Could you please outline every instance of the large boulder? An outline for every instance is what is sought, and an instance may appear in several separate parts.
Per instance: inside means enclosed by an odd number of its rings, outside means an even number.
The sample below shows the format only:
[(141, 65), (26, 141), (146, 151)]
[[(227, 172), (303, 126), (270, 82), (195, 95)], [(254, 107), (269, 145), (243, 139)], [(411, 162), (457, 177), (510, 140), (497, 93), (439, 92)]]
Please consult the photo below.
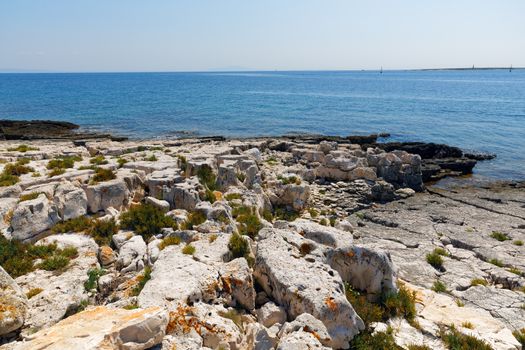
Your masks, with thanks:
[(124, 243), (119, 249), (119, 253), (116, 262), (116, 268), (123, 273), (134, 271), (141, 271), (144, 267), (146, 259), (147, 251), (147, 246), (143, 239), (141, 235), (136, 235), (124, 242)]
[(304, 259), (300, 250), (297, 246), (288, 242), (297, 239), (303, 239), (300, 235), (289, 231), (274, 229), (264, 229), (259, 232), (260, 240), (257, 247), (256, 260), (254, 275), (264, 291), (287, 310), (288, 318), (292, 320), (304, 313), (308, 313), (324, 323), (330, 338), (321, 340), (323, 345), (338, 348), (348, 348), (350, 340), (364, 328), (363, 322), (346, 299), (343, 282), (338, 273), (330, 268), (327, 264), (315, 259)]
[(58, 209), (56, 205), (49, 201), (45, 194), (42, 193), (35, 199), (20, 202), (14, 210), (11, 220), (12, 238), (19, 240), (29, 240), (55, 225), (60, 219), (58, 213)]
[(23, 326), (26, 317), (27, 309), (27, 299), (21, 288), (17, 284), (4, 269), (0, 265), (0, 336), (4, 335), (17, 330)]
[(9, 349), (16, 350), (45, 349), (52, 350), (74, 349), (79, 350), (114, 349), (131, 350), (137, 350), (148, 349), (162, 342), (168, 322), (168, 316), (167, 312), (157, 307), (145, 309), (126, 310), (122, 309), (110, 309), (102, 305), (79, 313), (69, 317), (50, 327), (33, 334), (26, 341), (12, 345)]
[(88, 205), (88, 209), (90, 213), (96, 213), (105, 210), (110, 207), (115, 208), (119, 210), (128, 205), (130, 194), (130, 192), (124, 180), (117, 178), (117, 179), (86, 186), (85, 189)]
[(57, 207), (61, 220), (67, 220), (85, 215), (87, 212), (87, 196), (83, 189), (72, 184), (71, 182), (63, 181), (56, 187), (53, 200)]

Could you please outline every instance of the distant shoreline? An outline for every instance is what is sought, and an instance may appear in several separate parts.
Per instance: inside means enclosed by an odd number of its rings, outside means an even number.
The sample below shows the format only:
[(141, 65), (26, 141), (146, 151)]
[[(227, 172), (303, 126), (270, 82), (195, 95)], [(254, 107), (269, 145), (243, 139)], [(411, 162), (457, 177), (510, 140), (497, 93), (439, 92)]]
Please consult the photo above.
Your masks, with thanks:
[[(50, 71), (28, 70), (17, 70), (11, 69), (1, 70), (0, 68), (0, 74), (210, 74), (215, 73), (220, 74), (233, 73), (282, 73), (321, 72), (380, 72), (381, 69), (347, 69), (325, 70), (247, 70), (213, 70), (191, 71)], [(384, 68), (381, 72), (406, 72), (429, 71), (475, 71), (480, 70), (484, 71), (489, 70), (508, 70), (512, 67), (442, 67), (443, 68), (406, 68), (392, 69)], [(525, 67), (513, 67), (512, 70), (525, 70)]]

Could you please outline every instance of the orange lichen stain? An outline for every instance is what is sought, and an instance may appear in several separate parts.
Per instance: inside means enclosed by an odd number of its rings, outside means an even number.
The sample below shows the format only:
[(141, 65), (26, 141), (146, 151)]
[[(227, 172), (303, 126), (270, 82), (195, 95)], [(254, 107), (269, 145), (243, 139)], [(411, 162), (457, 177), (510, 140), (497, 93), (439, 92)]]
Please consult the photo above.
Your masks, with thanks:
[(216, 201), (221, 201), (223, 197), (223, 196), (222, 192), (218, 191), (213, 191), (213, 193), (215, 197)]
[(335, 312), (337, 309), (337, 305), (334, 301), (334, 298), (330, 297), (328, 297), (325, 299), (325, 303), (332, 312)]
[(200, 336), (204, 327), (204, 329), (211, 333), (217, 333), (217, 332), (214, 326), (210, 326), (201, 321), (193, 315), (193, 308), (188, 306), (179, 305), (176, 310), (169, 313), (169, 321), (166, 330), (166, 334), (178, 333), (181, 332), (184, 334), (190, 332), (193, 328)]
[(349, 250), (347, 253), (347, 255), (351, 258), (353, 258), (355, 256), (355, 252), (353, 250)]

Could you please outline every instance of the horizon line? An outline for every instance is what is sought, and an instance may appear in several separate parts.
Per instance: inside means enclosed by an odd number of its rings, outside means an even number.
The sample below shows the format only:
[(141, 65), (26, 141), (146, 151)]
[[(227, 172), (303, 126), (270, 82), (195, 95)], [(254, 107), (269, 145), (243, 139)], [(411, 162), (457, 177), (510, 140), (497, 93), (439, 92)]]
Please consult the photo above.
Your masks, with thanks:
[(524, 70), (525, 66), (512, 67), (512, 66), (474, 67), (449, 67), (427, 68), (409, 68), (387, 69), (379, 68), (381, 69), (273, 69), (259, 69), (221, 70), (216, 70), (212, 69), (208, 70), (155, 70), (149, 71), (145, 70), (129, 71), (109, 71), (79, 71), (29, 70), (31, 69), (24, 70), (8, 69), (4, 70), (0, 69), (0, 74), (115, 74), (134, 73), (138, 74), (151, 73), (253, 73), (262, 72), (266, 73), (277, 72), (375, 72), (414, 71), (424, 71), (469, 70)]

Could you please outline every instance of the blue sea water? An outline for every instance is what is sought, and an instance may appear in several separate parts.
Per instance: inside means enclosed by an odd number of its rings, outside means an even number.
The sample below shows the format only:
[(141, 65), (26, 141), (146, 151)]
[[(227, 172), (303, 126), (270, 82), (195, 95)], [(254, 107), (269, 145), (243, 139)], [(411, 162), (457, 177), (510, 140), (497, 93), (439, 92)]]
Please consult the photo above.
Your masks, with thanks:
[(383, 132), (391, 133), (391, 140), (439, 142), (474, 150), (497, 153), (497, 159), (479, 164), (475, 173), (483, 177), (506, 179), (525, 179), (525, 70), (478, 70), (452, 71), (387, 71), (383, 73), (366, 71), (306, 72), (150, 73), (44, 74), (0, 74), (0, 119), (45, 119), (70, 121), (85, 127), (137, 138), (172, 137), (182, 130), (203, 135), (248, 136), (269, 135), (281, 135), (287, 133), (310, 133), (334, 135), (365, 134)]

